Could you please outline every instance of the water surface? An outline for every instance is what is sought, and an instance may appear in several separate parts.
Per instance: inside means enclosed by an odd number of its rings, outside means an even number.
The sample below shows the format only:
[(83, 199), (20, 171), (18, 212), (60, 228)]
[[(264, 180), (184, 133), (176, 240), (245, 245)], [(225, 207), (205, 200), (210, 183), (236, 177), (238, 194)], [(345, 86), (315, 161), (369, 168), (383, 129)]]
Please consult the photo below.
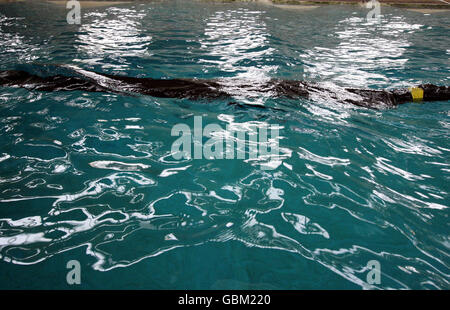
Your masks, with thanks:
[[(449, 233), (450, 123), (448, 102), (404, 104), (396, 109), (378, 111), (340, 104), (320, 95), (311, 100), (276, 99), (250, 91), (243, 93), (232, 89), (237, 80), (257, 84), (275, 78), (307, 80), (337, 89), (347, 86), (378, 89), (404, 87), (419, 83), (449, 85), (450, 21), (448, 13), (424, 14), (383, 6), (381, 24), (366, 22), (367, 10), (356, 6), (324, 6), (309, 11), (283, 9), (255, 4), (211, 4), (186, 1), (168, 1), (82, 9), (82, 25), (67, 25), (65, 7), (41, 2), (0, 4), (0, 70), (18, 69), (42, 75), (62, 73), (55, 64), (68, 64), (87, 70), (140, 77), (220, 79), (239, 103), (264, 105), (275, 109), (242, 108), (224, 101), (201, 102), (114, 94), (73, 92), (46, 93), (15, 88), (0, 89), (0, 288), (74, 288), (66, 284), (66, 262), (76, 258), (82, 265), (82, 288), (220, 289), (241, 288), (285, 289), (348, 288), (449, 289)], [(171, 128), (180, 122), (193, 126), (194, 116), (203, 116), (204, 125), (212, 123), (242, 131), (280, 125), (279, 156), (272, 171), (260, 169), (264, 158), (253, 160), (175, 160), (171, 155)], [(381, 263), (381, 284), (366, 284), (367, 262), (374, 259)]]

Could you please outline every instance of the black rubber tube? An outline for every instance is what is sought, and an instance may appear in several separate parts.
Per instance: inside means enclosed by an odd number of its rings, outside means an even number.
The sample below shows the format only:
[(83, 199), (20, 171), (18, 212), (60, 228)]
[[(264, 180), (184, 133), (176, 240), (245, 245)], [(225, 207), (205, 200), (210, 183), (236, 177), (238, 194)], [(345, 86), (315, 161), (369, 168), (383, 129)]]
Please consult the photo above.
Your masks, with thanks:
[[(163, 98), (184, 98), (196, 100), (201, 99), (232, 99), (232, 94), (228, 93), (223, 85), (216, 80), (188, 79), (160, 79), (128, 77), (105, 74), (83, 70), (86, 76), (70, 76), (58, 75), (43, 77), (23, 71), (13, 70), (0, 71), (0, 85), (8, 87), (21, 87), (32, 90), (43, 91), (68, 91), (105, 92), (127, 94), (141, 94)], [(340, 90), (332, 90), (323, 88), (319, 86), (301, 81), (291, 80), (274, 80), (255, 86), (245, 84), (232, 86), (235, 90), (240, 88), (244, 90), (249, 88), (262, 94), (271, 92), (269, 96), (293, 98), (303, 97), (308, 98), (314, 98), (313, 94), (325, 94), (338, 102), (347, 103), (369, 108), (387, 108), (414, 101), (443, 101), (450, 100), (450, 90), (448, 86), (438, 86), (430, 84), (420, 85), (411, 89), (379, 90), (344, 88)], [(338, 91), (347, 92), (350, 96), (342, 96)]]

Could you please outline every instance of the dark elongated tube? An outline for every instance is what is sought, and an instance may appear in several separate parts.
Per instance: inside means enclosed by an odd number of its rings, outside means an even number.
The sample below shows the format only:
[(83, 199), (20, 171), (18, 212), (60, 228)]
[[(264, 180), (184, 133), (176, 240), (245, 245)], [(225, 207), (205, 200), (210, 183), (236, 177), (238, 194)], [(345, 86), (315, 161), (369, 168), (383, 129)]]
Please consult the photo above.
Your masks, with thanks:
[[(141, 94), (163, 98), (184, 98), (196, 100), (201, 99), (229, 99), (233, 97), (220, 82), (216, 80), (188, 79), (163, 79), (141, 78), (111, 75), (82, 70), (81, 76), (70, 76), (58, 75), (43, 77), (23, 71), (9, 70), (0, 72), (0, 86), (19, 87), (40, 91), (70, 91), (105, 92), (127, 94)], [(358, 89), (346, 88), (339, 90), (326, 89), (322, 87), (302, 81), (273, 79), (268, 82), (258, 85), (256, 90), (262, 94), (270, 92), (270, 96), (293, 98), (303, 97), (308, 98), (314, 98), (313, 94), (325, 94), (338, 102), (347, 103), (369, 108), (387, 108), (414, 101), (443, 101), (450, 100), (450, 90), (448, 86), (438, 86), (430, 84), (421, 85), (407, 89), (383, 90)], [(247, 84), (233, 86), (234, 90), (240, 88), (244, 90), (250, 87), (254, 92), (255, 86)], [(342, 96), (339, 91), (346, 92), (347, 96)]]

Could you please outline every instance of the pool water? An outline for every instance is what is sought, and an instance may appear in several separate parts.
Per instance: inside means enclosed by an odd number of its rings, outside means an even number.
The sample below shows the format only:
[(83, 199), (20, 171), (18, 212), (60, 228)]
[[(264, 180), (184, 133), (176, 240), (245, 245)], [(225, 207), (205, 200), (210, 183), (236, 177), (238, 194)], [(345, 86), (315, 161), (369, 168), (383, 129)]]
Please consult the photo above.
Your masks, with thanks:
[[(239, 92), (232, 86), (243, 81), (256, 86), (271, 78), (307, 80), (338, 90), (345, 86), (379, 89), (401, 88), (421, 83), (449, 85), (450, 21), (448, 12), (426, 14), (383, 6), (381, 23), (367, 22), (367, 8), (356, 6), (324, 6), (308, 10), (282, 8), (252, 3), (219, 4), (183, 0), (82, 8), (81, 25), (68, 25), (65, 6), (44, 2), (0, 4), (0, 70), (23, 70), (39, 75), (61, 74), (61, 64), (99, 72), (139, 77), (219, 79), (234, 96), (234, 102), (251, 105), (264, 105), (270, 109), (230, 104), (227, 100), (198, 101), (84, 92), (42, 92), (10, 87), (0, 88), (0, 288), (263, 289), (449, 289), (450, 122), (448, 102), (407, 103), (395, 109), (373, 110), (338, 103), (321, 95), (313, 100), (276, 98), (255, 91)], [(174, 159), (171, 148), (176, 138), (170, 132), (177, 123), (194, 128), (194, 116), (201, 116), (203, 125), (218, 124), (227, 135), (227, 125), (239, 131), (278, 126), (279, 157), (268, 162), (273, 169), (262, 169), (267, 157), (249, 159)], [(66, 262), (77, 259), (81, 266), (81, 284), (69, 286), (66, 280)], [(368, 283), (368, 261), (380, 262), (380, 283)]]

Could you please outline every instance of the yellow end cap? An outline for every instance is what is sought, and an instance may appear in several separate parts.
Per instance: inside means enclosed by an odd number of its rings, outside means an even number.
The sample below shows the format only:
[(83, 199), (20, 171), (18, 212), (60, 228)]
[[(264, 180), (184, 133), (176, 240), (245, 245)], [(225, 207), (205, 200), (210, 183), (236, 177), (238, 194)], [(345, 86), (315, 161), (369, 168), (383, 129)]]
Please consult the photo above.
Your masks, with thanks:
[(422, 101), (423, 99), (424, 94), (424, 90), (422, 88), (418, 87), (412, 87), (408, 90), (410, 90), (413, 100), (414, 101)]

